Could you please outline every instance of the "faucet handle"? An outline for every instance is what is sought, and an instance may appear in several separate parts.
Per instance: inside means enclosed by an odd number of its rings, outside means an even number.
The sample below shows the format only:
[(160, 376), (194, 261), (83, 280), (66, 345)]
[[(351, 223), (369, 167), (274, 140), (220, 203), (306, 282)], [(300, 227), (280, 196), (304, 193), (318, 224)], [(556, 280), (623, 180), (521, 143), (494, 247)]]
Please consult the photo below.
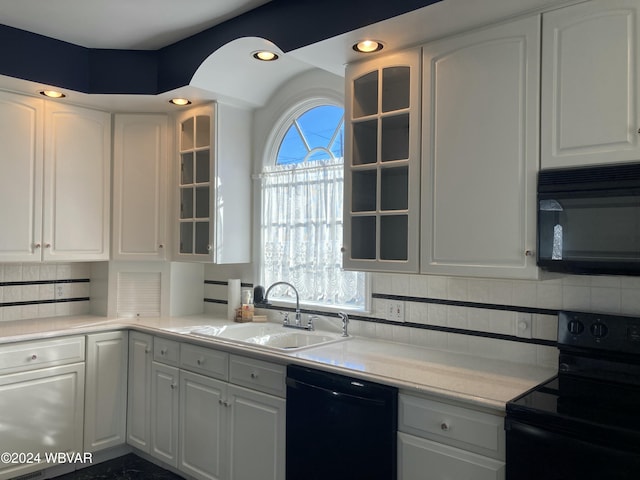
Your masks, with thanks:
[(281, 311), (279, 312), (283, 320), (282, 321), (283, 325), (289, 325), (289, 312), (285, 311)]

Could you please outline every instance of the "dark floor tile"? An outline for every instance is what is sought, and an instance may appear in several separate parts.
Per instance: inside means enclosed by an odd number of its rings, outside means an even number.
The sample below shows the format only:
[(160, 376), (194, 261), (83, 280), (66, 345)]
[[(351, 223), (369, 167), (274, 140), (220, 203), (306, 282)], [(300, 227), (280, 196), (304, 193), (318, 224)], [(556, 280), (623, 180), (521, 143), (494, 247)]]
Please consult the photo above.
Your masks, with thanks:
[(96, 480), (100, 479), (109, 480), (183, 480), (183, 478), (175, 474), (141, 458), (134, 454), (129, 454), (96, 465), (67, 474), (61, 476), (55, 477), (55, 480)]

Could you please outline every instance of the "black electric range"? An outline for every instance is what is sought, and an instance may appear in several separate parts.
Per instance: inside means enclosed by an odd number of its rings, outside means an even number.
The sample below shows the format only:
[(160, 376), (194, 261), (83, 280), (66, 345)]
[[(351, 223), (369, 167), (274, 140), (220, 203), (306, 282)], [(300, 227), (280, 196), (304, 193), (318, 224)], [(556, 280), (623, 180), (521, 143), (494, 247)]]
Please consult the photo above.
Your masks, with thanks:
[(640, 478), (640, 318), (575, 312), (560, 312), (558, 320), (558, 346), (560, 351), (557, 377), (508, 402), (505, 424), (507, 443), (507, 480), (527, 480), (596, 479), (627, 480)]

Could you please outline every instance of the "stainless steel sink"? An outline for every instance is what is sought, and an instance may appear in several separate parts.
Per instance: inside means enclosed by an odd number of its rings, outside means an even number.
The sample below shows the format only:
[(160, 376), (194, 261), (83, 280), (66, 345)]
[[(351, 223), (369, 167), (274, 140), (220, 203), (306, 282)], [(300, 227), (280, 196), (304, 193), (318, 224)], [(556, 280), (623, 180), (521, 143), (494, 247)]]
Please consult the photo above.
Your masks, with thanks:
[(337, 333), (313, 331), (305, 332), (288, 330), (279, 324), (269, 323), (261, 324), (250, 323), (246, 324), (217, 327), (211, 326), (198, 327), (191, 330), (190, 334), (203, 337), (217, 338), (239, 342), (273, 349), (286, 351), (297, 350), (346, 340), (351, 337), (344, 337)]

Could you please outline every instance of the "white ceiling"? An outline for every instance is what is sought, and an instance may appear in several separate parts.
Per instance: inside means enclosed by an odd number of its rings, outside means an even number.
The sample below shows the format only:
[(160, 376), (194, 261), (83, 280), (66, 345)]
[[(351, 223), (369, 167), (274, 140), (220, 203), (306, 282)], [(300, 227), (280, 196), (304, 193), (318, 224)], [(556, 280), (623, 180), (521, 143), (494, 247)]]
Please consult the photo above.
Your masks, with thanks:
[(271, 0), (0, 0), (0, 23), (6, 25), (90, 48), (155, 50), (202, 31), (266, 3)]
[[(225, 100), (255, 108), (262, 106), (287, 79), (312, 68), (320, 68), (341, 76), (346, 64), (363, 59), (350, 47), (357, 41), (370, 36), (385, 43), (384, 53), (416, 45), (451, 34), (527, 13), (540, 11), (584, 0), (444, 0), (433, 5), (283, 54), (277, 62), (264, 63), (253, 60), (250, 53), (264, 46), (271, 46), (282, 53), (277, 46), (261, 38), (242, 38), (229, 43), (210, 55), (195, 73), (189, 86), (155, 96), (125, 95), (90, 95), (67, 91), (70, 102), (104, 109), (115, 112), (134, 111), (158, 112), (172, 109), (167, 100), (177, 95), (190, 97), (194, 103), (209, 100)], [(263, 0), (90, 0), (0, 0), (0, 23), (92, 48), (153, 49), (172, 43), (267, 2)], [(34, 94), (47, 85), (0, 76), (0, 88)], [(60, 6), (64, 14), (54, 8)]]

